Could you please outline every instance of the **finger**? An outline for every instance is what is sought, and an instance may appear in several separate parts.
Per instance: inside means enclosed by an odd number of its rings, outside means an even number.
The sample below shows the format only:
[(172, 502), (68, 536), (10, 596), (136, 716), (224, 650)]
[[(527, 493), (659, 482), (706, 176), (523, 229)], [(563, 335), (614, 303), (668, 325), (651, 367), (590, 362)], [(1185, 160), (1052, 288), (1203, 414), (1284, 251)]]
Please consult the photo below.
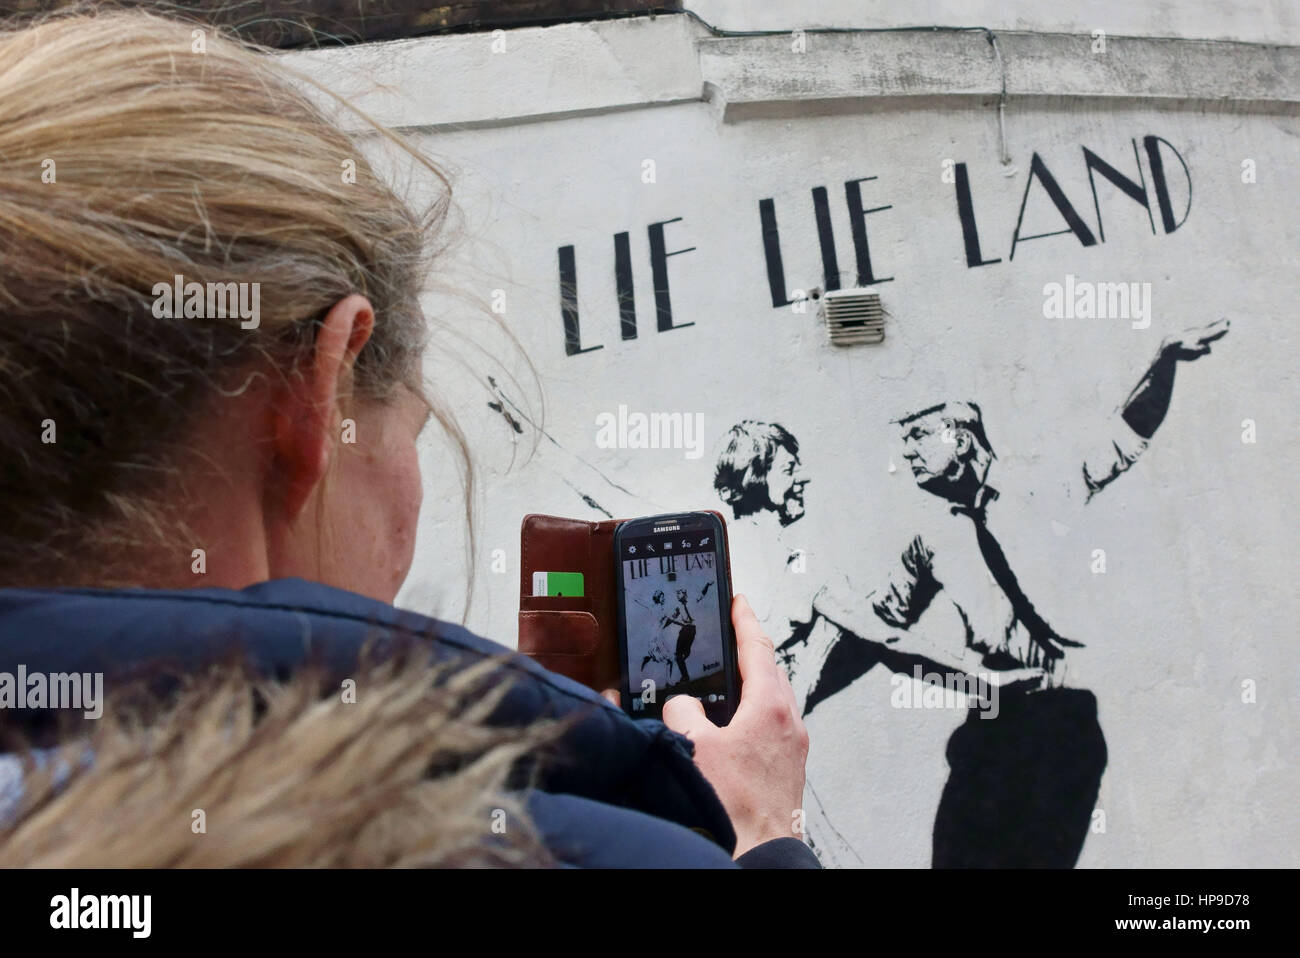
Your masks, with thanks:
[(601, 692), (601, 695), (615, 706), (621, 708), (621, 698), (619, 689), (607, 688)]
[(733, 624), (736, 632), (738, 665), (743, 686), (747, 691), (752, 689), (756, 693), (769, 692), (778, 675), (774, 644), (765, 634), (746, 598), (738, 594), (733, 601), (732, 610)]
[(1205, 333), (1202, 338), (1202, 341), (1214, 341), (1226, 335), (1230, 327), (1230, 321), (1226, 318), (1221, 318), (1205, 328)]
[(1038, 641), (1044, 652), (1050, 658), (1058, 658), (1064, 655), (1063, 650), (1050, 639), (1045, 636), (1039, 636)]
[(702, 702), (697, 698), (685, 694), (672, 696), (665, 701), (662, 713), (662, 721), (671, 729), (693, 739), (701, 732), (716, 727), (705, 714)]

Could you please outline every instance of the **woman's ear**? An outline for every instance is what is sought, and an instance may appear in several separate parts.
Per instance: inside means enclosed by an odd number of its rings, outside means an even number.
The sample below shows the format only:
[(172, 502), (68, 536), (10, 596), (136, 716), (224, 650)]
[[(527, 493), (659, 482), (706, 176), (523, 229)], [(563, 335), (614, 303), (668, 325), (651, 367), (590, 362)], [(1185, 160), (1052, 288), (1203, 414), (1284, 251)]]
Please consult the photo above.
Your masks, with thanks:
[(373, 333), (374, 310), (366, 297), (354, 293), (336, 303), (321, 322), (310, 359), (284, 381), (273, 397), (274, 468), (279, 509), (284, 518), (291, 519), (300, 513), (327, 472), (338, 436), (339, 404), (352, 390), (353, 369), (358, 355)]

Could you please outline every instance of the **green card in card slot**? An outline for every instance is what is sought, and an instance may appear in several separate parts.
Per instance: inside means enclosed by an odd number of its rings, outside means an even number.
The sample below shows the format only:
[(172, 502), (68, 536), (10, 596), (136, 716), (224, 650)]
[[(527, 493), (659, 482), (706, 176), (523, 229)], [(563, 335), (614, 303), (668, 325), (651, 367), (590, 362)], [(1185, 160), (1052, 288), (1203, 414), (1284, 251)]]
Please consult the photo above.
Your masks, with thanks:
[(556, 572), (538, 571), (533, 573), (533, 596), (578, 597), (584, 596), (584, 575), (579, 572)]

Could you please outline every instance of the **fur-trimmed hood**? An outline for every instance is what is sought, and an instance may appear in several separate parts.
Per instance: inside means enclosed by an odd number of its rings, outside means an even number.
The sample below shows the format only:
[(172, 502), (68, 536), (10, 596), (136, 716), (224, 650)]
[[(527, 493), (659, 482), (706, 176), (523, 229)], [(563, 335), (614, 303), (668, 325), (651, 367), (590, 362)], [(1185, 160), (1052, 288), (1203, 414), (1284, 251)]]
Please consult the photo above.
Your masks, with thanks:
[[(477, 665), (494, 700), (475, 720), (488, 727), (524, 729), (549, 719), (564, 720), (555, 744), (516, 764), (507, 787), (520, 793), (558, 863), (582, 865), (729, 864), (735, 835), (716, 794), (694, 766), (690, 741), (655, 721), (634, 721), (596, 694), (458, 626), (399, 610), (354, 594), (299, 580), (279, 580), (240, 590), (0, 590), (0, 674), (102, 674), (107, 700), (144, 681), (161, 696), (237, 657), (251, 669), (250, 681), (286, 678), (309, 668), (323, 687), (334, 687), (361, 674), (363, 651), (379, 660), (399, 649), (424, 648), (441, 675), (451, 677)], [(46, 707), (0, 709), (0, 730), (47, 747), (83, 737), (90, 722), (80, 711), (50, 709)], [(228, 685), (225, 691), (227, 706), (245, 692)]]

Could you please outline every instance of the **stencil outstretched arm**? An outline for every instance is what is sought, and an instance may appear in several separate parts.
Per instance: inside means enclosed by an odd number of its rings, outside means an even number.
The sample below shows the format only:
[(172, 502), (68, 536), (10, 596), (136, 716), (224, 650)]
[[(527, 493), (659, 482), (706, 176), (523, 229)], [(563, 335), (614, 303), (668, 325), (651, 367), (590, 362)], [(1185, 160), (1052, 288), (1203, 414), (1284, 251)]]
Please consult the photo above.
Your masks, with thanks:
[(1122, 405), (1109, 444), (1086, 457), (1083, 466), (1083, 476), (1089, 499), (1130, 467), (1144, 451), (1167, 415), (1172, 399), (1177, 363), (1192, 361), (1210, 353), (1212, 343), (1227, 335), (1231, 322), (1225, 318), (1169, 338), (1163, 341), (1154, 360)]

